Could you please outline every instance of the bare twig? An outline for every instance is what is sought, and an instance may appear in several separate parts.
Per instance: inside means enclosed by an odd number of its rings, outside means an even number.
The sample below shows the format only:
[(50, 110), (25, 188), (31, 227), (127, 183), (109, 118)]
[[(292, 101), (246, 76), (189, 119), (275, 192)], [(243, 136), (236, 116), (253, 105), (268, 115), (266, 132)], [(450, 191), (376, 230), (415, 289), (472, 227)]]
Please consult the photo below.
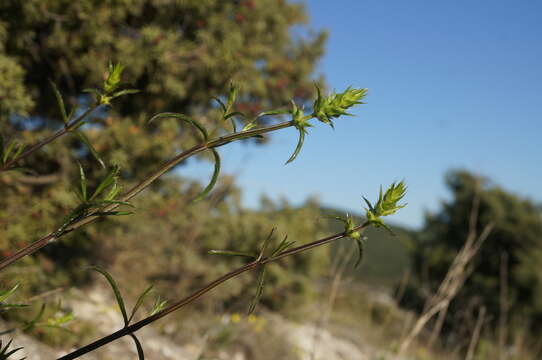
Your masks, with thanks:
[(465, 359), (466, 360), (472, 360), (477, 346), (480, 334), (484, 320), (485, 316), (486, 308), (482, 305), (479, 310), (477, 320), (469, 346)]
[(74, 129), (92, 113), (96, 109), (99, 107), (98, 102), (90, 107), (78, 117), (70, 123), (66, 125), (55, 133), (24, 151), (23, 153), (7, 162), (0, 168), (0, 172), (8, 170), (21, 160), (27, 157), (44, 146), (50, 143)]
[(480, 199), (476, 193), (473, 199), (472, 209), (469, 220), (469, 231), (465, 243), (454, 259), (445, 277), (434, 296), (428, 300), (423, 311), (410, 332), (402, 341), (398, 351), (399, 356), (404, 354), (412, 342), (419, 334), (429, 320), (437, 314), (441, 313), (429, 341), (430, 346), (436, 339), (439, 333), (450, 303), (459, 291), (470, 274), (473, 271), (472, 260), (479, 250), (484, 241), (486, 240), (493, 228), (494, 224), (490, 223), (485, 226), (479, 236), (477, 230), (477, 225)]

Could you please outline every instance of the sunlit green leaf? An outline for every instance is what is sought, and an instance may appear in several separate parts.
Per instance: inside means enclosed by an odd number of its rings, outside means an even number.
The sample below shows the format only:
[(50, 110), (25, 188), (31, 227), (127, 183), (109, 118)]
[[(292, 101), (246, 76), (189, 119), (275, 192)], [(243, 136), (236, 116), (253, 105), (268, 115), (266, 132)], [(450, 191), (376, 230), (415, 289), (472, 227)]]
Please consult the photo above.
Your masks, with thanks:
[(252, 253), (239, 251), (219, 250), (211, 250), (210, 249), (209, 254), (216, 255), (234, 256), (247, 257), (252, 258), (256, 258), (256, 256)]
[(144, 290), (138, 298), (133, 308), (129, 318), (128, 319), (128, 323), (131, 321), (139, 308), (143, 303), (144, 299), (149, 295), (153, 288), (153, 286), (151, 285), (146, 289)]
[(199, 201), (206, 197), (211, 190), (212, 190), (216, 183), (217, 182), (220, 171), (221, 163), (220, 157), (218, 153), (215, 149), (209, 149), (212, 151), (214, 159), (215, 164), (214, 165), (214, 169), (210, 183), (206, 186), (204, 190), (194, 199), (194, 203), (195, 202)]
[(92, 195), (89, 200), (93, 200), (95, 198), (100, 194), (107, 188), (115, 182), (120, 169), (119, 166), (115, 165), (108, 173), (98, 186)]
[(93, 156), (105, 170), (106, 166), (104, 162), (98, 152), (97, 152), (92, 144), (83, 132), (75, 130), (74, 132), (82, 142), (86, 145), (90, 152)]
[(188, 123), (195, 127), (201, 134), (202, 135), (204, 140), (207, 141), (208, 139), (208, 135), (207, 131), (204, 126), (199, 123), (199, 122), (192, 118), (183, 114), (167, 112), (163, 113), (160, 113), (153, 116), (148, 122), (149, 123), (158, 119), (165, 118), (174, 118), (179, 119)]
[(87, 185), (86, 176), (83, 168), (80, 163), (79, 165), (80, 181), (80, 190), (81, 198), (83, 201), (87, 201)]
[(139, 93), (141, 91), (137, 89), (126, 89), (116, 92), (110, 96), (110, 99), (114, 99), (118, 97), (127, 95)]
[(123, 318), (125, 325), (126, 326), (127, 326), (129, 322), (128, 317), (125, 306), (125, 304), (120, 291), (115, 281), (111, 275), (105, 270), (97, 266), (94, 266), (90, 268), (100, 273), (106, 278), (113, 290), (117, 302)]
[(65, 104), (64, 102), (61, 94), (55, 83), (51, 80), (50, 83), (56, 98), (58, 106), (60, 110), (63, 122), (67, 125), (70, 119), (67, 114)]
[(250, 305), (248, 310), (248, 314), (252, 314), (255, 310), (258, 304), (263, 293), (264, 284), (265, 280), (266, 270), (265, 266), (262, 266), (258, 277), (256, 291), (255, 295)]
[(155, 300), (150, 315), (151, 316), (159, 312), (165, 308), (167, 304), (167, 300), (161, 300), (160, 296), (158, 296)]
[(305, 131), (302, 129), (298, 129), (299, 133), (299, 139), (296, 147), (293, 153), (286, 163), (285, 164), (285, 165), (295, 160), (301, 150), (302, 147), (304, 142), (305, 135)]

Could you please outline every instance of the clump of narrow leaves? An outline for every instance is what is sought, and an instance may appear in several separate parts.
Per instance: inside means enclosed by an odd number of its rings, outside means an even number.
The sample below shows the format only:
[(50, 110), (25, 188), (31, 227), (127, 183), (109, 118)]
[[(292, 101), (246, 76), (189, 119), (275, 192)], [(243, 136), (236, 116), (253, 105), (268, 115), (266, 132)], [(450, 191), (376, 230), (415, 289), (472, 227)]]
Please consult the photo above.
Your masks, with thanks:
[(23, 331), (29, 331), (36, 328), (44, 327), (60, 329), (66, 331), (71, 331), (63, 326), (74, 319), (73, 312), (70, 311), (65, 313), (61, 310), (61, 305), (60, 301), (56, 304), (55, 311), (56, 315), (49, 317), (44, 318), (45, 312), (47, 307), (46, 304), (42, 304), (37, 314), (30, 320), (24, 322)]
[(122, 205), (132, 207), (134, 206), (128, 202), (116, 200), (116, 198), (120, 192), (121, 188), (118, 182), (118, 174), (121, 169), (117, 166), (112, 167), (107, 174), (92, 193), (88, 190), (86, 176), (83, 168), (79, 164), (80, 185), (75, 191), (80, 203), (69, 215), (65, 217), (62, 224), (56, 232), (54, 236), (58, 237), (73, 223), (89, 216), (114, 216), (129, 215), (133, 212), (125, 211), (109, 211), (105, 209), (108, 205)]
[(18, 289), (20, 285), (19, 283), (15, 284), (12, 288), (8, 290), (4, 290), (0, 291), (0, 311), (15, 308), (27, 307), (29, 305), (25, 304), (7, 303), (8, 298), (12, 296)]
[[(19, 156), (23, 151), (25, 149), (25, 145), (18, 143), (14, 140), (6, 144), (2, 136), (0, 136), (0, 164), (2, 168), (5, 168), (8, 163), (13, 163)], [(13, 170), (17, 168), (15, 168), (4, 169), (7, 170)]]
[(98, 103), (101, 105), (110, 105), (112, 100), (118, 97), (126, 95), (133, 94), (140, 91), (136, 89), (128, 89), (118, 90), (121, 84), (121, 77), (124, 70), (124, 66), (119, 63), (110, 63), (108, 75), (103, 85), (103, 89), (97, 89), (93, 88), (84, 90), (86, 92), (94, 94), (97, 98)]
[[(250, 314), (254, 312), (259, 301), (262, 296), (266, 273), (265, 264), (260, 263), (265, 257), (266, 252), (275, 231), (274, 227), (270, 232), (268, 236), (264, 241), (258, 254), (247, 252), (223, 250), (210, 250), (209, 253), (215, 255), (236, 256), (247, 257), (260, 264), (261, 269), (258, 276), (255, 295), (249, 307), (248, 314)], [(288, 236), (286, 235), (273, 250), (269, 253), (268, 258), (272, 258), (275, 256), (292, 247), (296, 243), (293, 241), (288, 241)]]
[(404, 181), (397, 183), (392, 183), (385, 193), (382, 192), (382, 187), (380, 190), (378, 199), (374, 206), (364, 197), (363, 198), (367, 205), (366, 212), (367, 221), (376, 227), (383, 227), (391, 232), (391, 230), (383, 221), (381, 217), (393, 214), (398, 210), (406, 206), (406, 204), (399, 205), (398, 202), (401, 201), (406, 193), (406, 186)]
[[(2, 340), (0, 340), (0, 360), (7, 360), (18, 351), (23, 349), (23, 347), (16, 348), (10, 350), (9, 347), (11, 346), (12, 340), (11, 338), (8, 343), (4, 346), (2, 342)], [(23, 360), (27, 358), (21, 358), (18, 360)]]
[[(126, 309), (125, 302), (118, 286), (116, 282), (110, 274), (105, 270), (97, 266), (91, 268), (104, 276), (113, 290), (118, 306), (123, 318), (125, 328), (129, 326), (135, 315), (142, 305), (146, 297), (148, 297), (151, 293), (153, 288), (152, 284), (141, 293), (136, 302), (129, 315)], [(145, 360), (143, 348), (139, 340), (134, 333), (130, 333), (129, 335), (133, 340), (136, 346), (139, 360)], [(153, 315), (160, 311), (167, 305), (167, 301), (164, 301), (157, 297), (151, 311), (151, 315)]]
[(84, 133), (78, 129), (87, 123), (87, 117), (93, 110), (101, 105), (111, 105), (112, 100), (121, 96), (137, 93), (137, 89), (126, 89), (117, 91), (120, 85), (122, 73), (125, 67), (119, 63), (115, 64), (110, 63), (108, 76), (104, 82), (103, 89), (86, 89), (85, 92), (93, 93), (96, 97), (96, 103), (84, 113), (80, 116), (74, 119), (76, 107), (72, 108), (68, 113), (62, 95), (56, 86), (52, 81), (51, 83), (64, 124), (65, 131), (75, 134), (86, 146), (90, 152), (103, 168), (107, 167), (100, 156)]
[(222, 118), (224, 121), (229, 119), (232, 125), (233, 131), (235, 133), (237, 132), (237, 128), (235, 120), (235, 116), (240, 116), (244, 118), (246, 116), (241, 112), (237, 111), (233, 111), (233, 107), (237, 97), (238, 92), (239, 88), (232, 83), (230, 85), (227, 102), (225, 103), (218, 97), (212, 98), (217, 101), (221, 107), (223, 111)]

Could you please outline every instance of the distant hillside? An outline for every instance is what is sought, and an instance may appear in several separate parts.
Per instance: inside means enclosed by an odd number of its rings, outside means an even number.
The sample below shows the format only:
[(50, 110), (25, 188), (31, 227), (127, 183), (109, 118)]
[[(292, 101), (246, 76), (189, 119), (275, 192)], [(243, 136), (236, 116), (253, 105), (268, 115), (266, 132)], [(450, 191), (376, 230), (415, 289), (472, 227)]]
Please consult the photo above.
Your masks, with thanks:
[[(349, 268), (354, 272), (356, 276), (368, 282), (389, 286), (396, 284), (403, 276), (405, 272), (409, 269), (410, 261), (407, 248), (412, 238), (414, 231), (401, 226), (394, 225), (390, 224), (395, 236), (394, 236), (384, 229), (380, 228), (379, 229), (371, 228), (367, 229), (364, 234), (368, 239), (362, 264), (357, 269)], [(320, 209), (325, 216), (345, 216), (346, 211), (335, 208), (323, 207)], [(330, 234), (344, 230), (341, 222), (337, 221), (330, 221), (329, 224)], [(355, 217), (360, 224), (364, 221), (364, 217), (359, 214), (349, 213)], [(341, 244), (336, 244), (333, 248), (336, 252)]]

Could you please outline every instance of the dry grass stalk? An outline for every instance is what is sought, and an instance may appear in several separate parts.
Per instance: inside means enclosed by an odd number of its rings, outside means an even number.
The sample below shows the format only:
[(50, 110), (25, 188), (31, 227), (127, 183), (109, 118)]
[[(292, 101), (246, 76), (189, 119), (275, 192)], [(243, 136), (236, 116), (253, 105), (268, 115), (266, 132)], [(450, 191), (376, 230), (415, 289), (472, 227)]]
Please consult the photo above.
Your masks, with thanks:
[(483, 243), (487, 238), (493, 228), (494, 224), (490, 223), (485, 226), (479, 236), (478, 234), (477, 227), (480, 200), (478, 195), (475, 195), (469, 220), (469, 231), (465, 243), (454, 259), (444, 279), (440, 285), (437, 291), (427, 302), (422, 313), (415, 323), (411, 331), (402, 341), (399, 347), (398, 354), (399, 356), (403, 355), (428, 322), (436, 315), (439, 314), (436, 325), (432, 332), (429, 342), (430, 346), (435, 341), (439, 334), (450, 303), (459, 291), (468, 277), (472, 273), (473, 267), (472, 260), (479, 250)]

